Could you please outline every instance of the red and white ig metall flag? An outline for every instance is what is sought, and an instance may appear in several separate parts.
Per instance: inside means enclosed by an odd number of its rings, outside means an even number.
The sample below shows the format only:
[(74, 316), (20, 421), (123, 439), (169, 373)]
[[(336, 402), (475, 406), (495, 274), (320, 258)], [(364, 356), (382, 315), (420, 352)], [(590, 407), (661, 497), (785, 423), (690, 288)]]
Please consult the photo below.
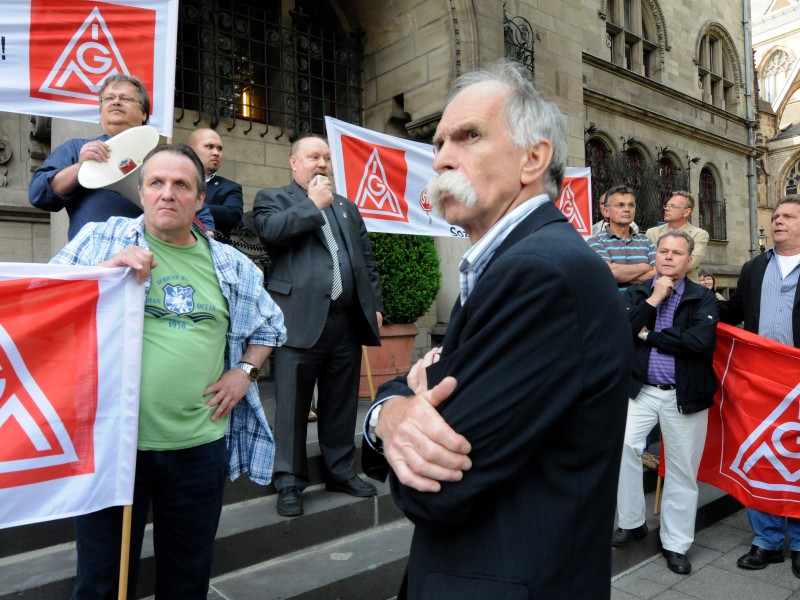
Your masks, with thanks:
[(0, 458), (0, 527), (8, 527), (88, 513), (110, 506), (131, 504), (135, 467), (144, 298), (144, 289), (126, 269), (9, 263), (0, 263)]
[(800, 518), (800, 349), (784, 345), (735, 327), (719, 324), (717, 330), (717, 347), (714, 357), (714, 367), (720, 385), (715, 398), (715, 406), (709, 409), (708, 433), (698, 479), (719, 487), (732, 495), (747, 507), (777, 515)]

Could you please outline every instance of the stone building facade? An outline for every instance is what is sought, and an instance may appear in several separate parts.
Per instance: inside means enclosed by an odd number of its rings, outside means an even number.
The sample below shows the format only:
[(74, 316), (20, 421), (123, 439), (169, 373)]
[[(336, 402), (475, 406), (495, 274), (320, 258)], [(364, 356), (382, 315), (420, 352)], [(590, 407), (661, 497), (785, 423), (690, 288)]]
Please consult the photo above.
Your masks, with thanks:
[[(738, 270), (756, 248), (751, 206), (755, 206), (755, 153), (746, 43), (745, 2), (715, 0), (693, 5), (673, 0), (368, 0), (181, 0), (176, 82), (174, 141), (185, 141), (194, 127), (213, 126), (226, 142), (222, 175), (242, 183), (247, 211), (258, 188), (284, 185), (289, 179), (288, 146), (297, 133), (322, 130), (322, 118), (326, 113), (373, 129), (428, 141), (436, 126), (448, 88), (458, 74), (512, 55), (528, 67), (543, 93), (559, 105), (568, 122), (569, 166), (592, 166), (595, 198), (609, 185), (624, 182), (638, 188), (638, 221), (643, 227), (657, 224), (661, 206), (673, 190), (689, 188), (700, 201), (691, 220), (712, 233), (705, 264), (719, 276), (721, 287), (734, 284)], [(64, 216), (38, 212), (26, 202), (29, 175), (51, 148), (71, 137), (90, 135), (93, 125), (0, 112), (0, 260), (45, 262), (65, 239)], [(444, 322), (457, 291), (455, 267), (467, 244), (462, 240), (439, 239), (437, 243), (443, 263), (443, 289), (436, 318)]]
[(763, 228), (760, 245), (766, 248), (772, 244), (769, 236), (771, 212), (777, 199), (788, 193), (797, 193), (800, 188), (800, 3), (795, 0), (754, 0), (752, 8), (753, 45), (759, 94), (759, 115), (760, 129), (757, 134), (756, 141), (760, 154), (757, 167), (758, 183), (758, 221), (759, 229)]

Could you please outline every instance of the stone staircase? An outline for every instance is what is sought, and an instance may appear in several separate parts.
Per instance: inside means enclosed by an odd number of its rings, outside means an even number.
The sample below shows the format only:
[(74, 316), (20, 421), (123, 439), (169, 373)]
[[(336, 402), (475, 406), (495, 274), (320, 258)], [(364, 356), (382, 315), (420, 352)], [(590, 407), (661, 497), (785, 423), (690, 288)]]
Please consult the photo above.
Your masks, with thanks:
[[(309, 447), (312, 485), (303, 493), (305, 512), (300, 518), (278, 517), (275, 508), (277, 497), (273, 488), (257, 486), (243, 477), (227, 486), (225, 502), (215, 548), (215, 559), (209, 598), (213, 600), (333, 600), (386, 600), (395, 596), (403, 573), (413, 527), (394, 506), (386, 484), (378, 484), (379, 496), (365, 499), (327, 492), (324, 488), (315, 425), (309, 424)], [(62, 600), (69, 597), (75, 570), (75, 552), (71, 519), (0, 530), (0, 600)], [(656, 475), (648, 470), (644, 480), (648, 495), (650, 532), (646, 539), (625, 548), (613, 550), (613, 574), (618, 574), (658, 553), (658, 517), (651, 514)], [(740, 509), (739, 503), (714, 488), (703, 484), (696, 528), (701, 529)], [(143, 549), (138, 594), (145, 599), (153, 594), (154, 562), (149, 527)], [(274, 404), (270, 406), (269, 390), (263, 390), (262, 397), (271, 423)], [(369, 404), (363, 402), (359, 405), (359, 423)]]

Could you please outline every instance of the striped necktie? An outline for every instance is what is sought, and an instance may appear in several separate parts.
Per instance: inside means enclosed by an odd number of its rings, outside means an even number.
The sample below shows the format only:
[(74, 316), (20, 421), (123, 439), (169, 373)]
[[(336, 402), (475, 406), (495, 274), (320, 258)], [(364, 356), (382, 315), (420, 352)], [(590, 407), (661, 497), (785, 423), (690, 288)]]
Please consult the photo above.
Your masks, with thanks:
[(328, 218), (324, 210), (320, 211), (325, 222), (322, 226), (322, 230), (327, 243), (328, 248), (332, 258), (333, 265), (332, 284), (331, 299), (335, 300), (343, 293), (343, 287), (338, 255), (338, 245), (333, 234)]

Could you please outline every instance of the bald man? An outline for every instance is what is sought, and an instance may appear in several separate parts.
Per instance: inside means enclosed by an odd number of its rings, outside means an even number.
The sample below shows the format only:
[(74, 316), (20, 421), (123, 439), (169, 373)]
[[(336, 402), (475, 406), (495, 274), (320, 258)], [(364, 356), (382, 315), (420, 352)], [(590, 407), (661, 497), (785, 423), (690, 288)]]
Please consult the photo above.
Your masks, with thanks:
[(189, 145), (199, 157), (203, 165), (206, 179), (206, 192), (205, 203), (208, 207), (214, 220), (215, 229), (229, 237), (231, 230), (241, 222), (243, 215), (243, 198), (241, 185), (216, 174), (223, 159), (224, 149), (222, 139), (213, 129), (203, 128), (194, 131), (189, 138)]

